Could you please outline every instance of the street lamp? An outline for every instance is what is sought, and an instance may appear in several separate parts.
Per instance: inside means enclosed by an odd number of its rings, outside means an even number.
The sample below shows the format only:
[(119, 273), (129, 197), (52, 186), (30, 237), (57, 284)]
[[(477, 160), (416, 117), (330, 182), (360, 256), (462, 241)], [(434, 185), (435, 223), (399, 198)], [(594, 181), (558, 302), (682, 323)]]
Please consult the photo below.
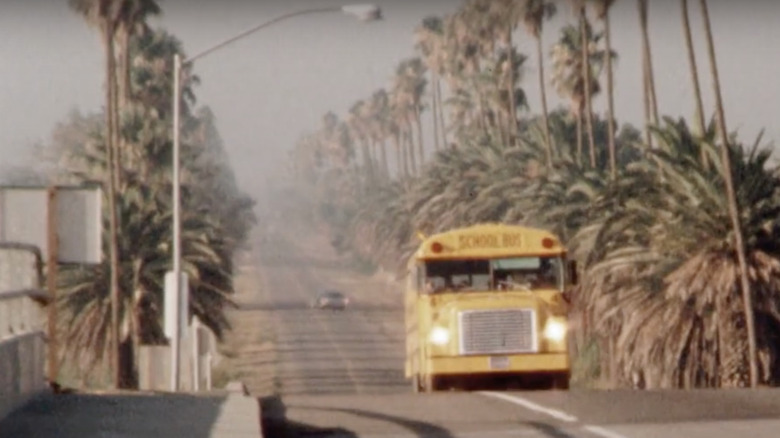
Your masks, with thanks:
[(179, 357), (180, 353), (179, 336), (179, 328), (180, 314), (184, 309), (180, 309), (181, 297), (181, 206), (180, 191), (181, 187), (180, 174), (180, 136), (181, 70), (183, 65), (191, 64), (197, 59), (201, 58), (238, 40), (279, 22), (298, 16), (321, 13), (342, 13), (353, 16), (363, 22), (377, 21), (382, 19), (381, 9), (377, 5), (367, 4), (352, 4), (339, 7), (313, 8), (287, 13), (260, 24), (186, 59), (182, 59), (178, 53), (174, 54), (173, 103), (173, 185), (172, 199), (173, 205), (173, 276), (172, 285), (175, 296), (175, 309), (170, 316), (174, 319), (171, 343), (172, 350), (171, 371), (171, 388), (174, 392), (178, 391), (179, 381)]

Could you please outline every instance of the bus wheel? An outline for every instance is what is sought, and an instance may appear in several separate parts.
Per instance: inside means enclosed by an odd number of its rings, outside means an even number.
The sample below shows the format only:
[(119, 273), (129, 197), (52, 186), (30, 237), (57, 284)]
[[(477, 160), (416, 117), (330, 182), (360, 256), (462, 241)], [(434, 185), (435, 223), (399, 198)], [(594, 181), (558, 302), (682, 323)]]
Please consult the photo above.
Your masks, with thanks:
[(570, 381), (570, 377), (569, 373), (562, 373), (564, 374), (559, 374), (552, 377), (552, 388), (556, 390), (569, 390)]
[(418, 393), (422, 391), (421, 383), (420, 379), (419, 374), (414, 374), (411, 379), (412, 389), (414, 393)]
[(439, 386), (439, 379), (435, 376), (428, 374), (424, 377), (423, 387), (425, 392), (429, 393), (437, 391)]

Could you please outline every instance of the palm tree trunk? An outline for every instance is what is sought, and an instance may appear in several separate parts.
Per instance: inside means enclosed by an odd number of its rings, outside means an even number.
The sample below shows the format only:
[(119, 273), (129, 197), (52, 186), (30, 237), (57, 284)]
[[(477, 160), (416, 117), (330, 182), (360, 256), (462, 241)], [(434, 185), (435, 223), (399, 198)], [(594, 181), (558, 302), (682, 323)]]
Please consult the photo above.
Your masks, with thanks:
[(505, 108), (499, 108), (499, 110), (495, 112), (495, 117), (494, 115), (495, 122), (494, 124), (499, 136), (501, 143), (508, 146), (511, 138), (510, 129), (511, 129), (509, 120), (511, 117), (508, 113), (504, 118), (504, 113), (510, 111)]
[(424, 146), (422, 128), (420, 107), (415, 104), (414, 111), (414, 122), (417, 133), (418, 145), (419, 154), (420, 158), (420, 166), (422, 166), (425, 161)]
[(390, 179), (390, 174), (388, 160), (386, 150), (386, 140), (381, 140), (383, 141), (378, 142), (381, 154), (381, 159), (383, 172), (386, 179)]
[(608, 9), (604, 14), (603, 21), (604, 21), (605, 43), (607, 52), (606, 57), (607, 83), (608, 109), (608, 146), (609, 152), (610, 174), (613, 181), (617, 178), (616, 159), (616, 151), (615, 136), (616, 132), (614, 117), (614, 84), (612, 58), (611, 29)]
[(578, 165), (582, 165), (583, 140), (582, 138), (583, 134), (582, 123), (582, 113), (581, 104), (579, 104), (580, 108), (575, 115), (577, 119), (576, 122), (576, 132), (577, 138), (576, 145), (577, 149), (576, 154), (576, 162)]
[[(120, 24), (118, 28), (118, 32), (116, 40), (118, 47), (116, 77), (117, 75), (116, 102), (117, 102), (116, 109), (117, 127), (120, 126), (121, 114), (127, 107), (129, 96), (129, 46), (130, 30), (125, 26)], [(121, 133), (121, 129), (118, 129), (119, 144), (117, 142), (117, 150), (115, 155), (115, 159), (118, 166), (124, 162), (123, 156), (126, 152), (125, 140)], [(118, 187), (121, 187), (122, 174), (121, 176), (122, 167), (117, 167)]]
[(741, 226), (733, 179), (727, 130), (723, 105), (710, 19), (706, 0), (700, 0), (703, 21), (705, 26), (707, 44), (716, 103), (717, 119), (717, 125), (721, 142), (721, 150), (724, 178), (726, 185), (729, 209), (734, 235), (736, 251), (740, 270), (740, 280), (744, 304), (745, 321), (747, 326), (748, 358), (750, 370), (750, 388), (757, 388), (758, 378), (757, 353), (754, 314), (751, 286), (748, 277), (748, 270)]
[(140, 258), (133, 261), (133, 289), (131, 325), (133, 360), (133, 374), (136, 379), (136, 388), (139, 365), (138, 360), (138, 355), (142, 341), (142, 312), (141, 303), (143, 295), (143, 290), (141, 284), (141, 271), (143, 266), (143, 262)]
[(403, 173), (404, 177), (408, 178), (411, 173), (409, 163), (409, 159), (406, 144), (406, 140), (403, 131), (400, 131), (398, 135), (398, 148), (400, 149), (402, 158), (402, 163)]
[(441, 81), (438, 79), (434, 85), (436, 92), (435, 98), (436, 98), (438, 102), (438, 120), (440, 127), (440, 131), (444, 149), (447, 149), (448, 142), (445, 122), (444, 119), (444, 108), (441, 95)]
[(380, 153), (379, 149), (380, 147), (379, 143), (376, 139), (372, 138), (370, 141), (371, 147), (372, 165), (374, 169), (377, 169), (377, 175), (381, 172), (380, 162)]
[(366, 140), (361, 140), (361, 147), (363, 158), (364, 166), (369, 175), (373, 174), (372, 158), (370, 152), (369, 145)]
[(438, 106), (437, 91), (436, 84), (438, 84), (438, 79), (437, 75), (435, 71), (431, 70), (432, 82), (433, 85), (432, 90), (432, 106), (433, 128), (434, 146), (436, 151), (440, 150), (439, 132), (438, 119), (438, 112), (441, 110)]
[(487, 137), (489, 134), (489, 123), (486, 112), (486, 105), (484, 101), (483, 93), (475, 79), (472, 82), (473, 89), (474, 91), (472, 95), (475, 96), (475, 100), (477, 104), (476, 110), (478, 114), (477, 115), (476, 120), (478, 121), (478, 125)]
[(509, 77), (508, 94), (510, 102), (509, 103), (509, 129), (508, 133), (511, 144), (515, 144), (518, 134), (518, 123), (516, 103), (515, 77), (514, 72), (514, 55), (512, 33), (511, 24), (508, 33), (508, 54), (507, 61), (509, 65), (508, 71)]
[(541, 93), (543, 125), (546, 151), (546, 161), (548, 170), (552, 170), (552, 148), (553, 148), (549, 125), (549, 116), (547, 102), (544, 69), (544, 59), (542, 42), (540, 33), (536, 40), (538, 65), (538, 76), (540, 93)]
[(106, 127), (106, 172), (108, 188), (107, 192), (109, 215), (109, 249), (110, 283), (111, 323), (111, 354), (110, 354), (114, 387), (118, 389), (122, 386), (121, 376), (122, 376), (120, 359), (119, 312), (120, 298), (119, 275), (118, 238), (117, 216), (116, 181), (114, 162), (115, 145), (114, 141), (116, 128), (114, 114), (115, 103), (113, 90), (115, 89), (115, 57), (113, 41), (114, 27), (111, 23), (106, 23), (104, 27), (104, 48), (106, 60)]
[(652, 124), (651, 106), (647, 65), (647, 60), (643, 52), (642, 61), (642, 77), (643, 99), (643, 104), (645, 123), (644, 129), (645, 139), (645, 143), (649, 149), (653, 149), (653, 145), (651, 129)]
[(411, 175), (417, 175), (417, 164), (415, 154), (413, 137), (411, 128), (408, 123), (405, 130), (405, 136), (407, 141), (408, 149), (408, 157), (410, 161), (410, 165)]
[[(681, 0), (683, 28), (685, 39), (692, 80), (696, 107), (695, 110), (696, 126), (699, 131), (697, 135), (704, 136), (706, 131), (704, 119), (704, 110), (699, 80), (698, 76), (698, 72), (690, 25), (688, 5), (688, 0)], [(704, 167), (708, 168), (709, 164), (704, 147), (701, 150), (701, 160)]]
[(398, 133), (392, 133), (391, 136), (396, 153), (395, 156), (396, 177), (399, 178), (402, 176), (403, 164), (402, 150)]
[(592, 96), (592, 86), (591, 70), (589, 54), (589, 35), (587, 31), (588, 26), (585, 6), (583, 1), (580, 7), (580, 18), (581, 46), (583, 62), (583, 70), (582, 75), (584, 83), (585, 113), (585, 119), (587, 132), (588, 136), (589, 150), (591, 168), (596, 169), (596, 157), (594, 133), (593, 127)]
[(645, 76), (646, 75), (647, 90), (649, 97), (651, 123), (657, 126), (659, 119), (655, 89), (653, 69), (648, 27), (648, 4), (647, 0), (638, 0), (640, 19), (640, 25), (642, 33), (643, 56)]

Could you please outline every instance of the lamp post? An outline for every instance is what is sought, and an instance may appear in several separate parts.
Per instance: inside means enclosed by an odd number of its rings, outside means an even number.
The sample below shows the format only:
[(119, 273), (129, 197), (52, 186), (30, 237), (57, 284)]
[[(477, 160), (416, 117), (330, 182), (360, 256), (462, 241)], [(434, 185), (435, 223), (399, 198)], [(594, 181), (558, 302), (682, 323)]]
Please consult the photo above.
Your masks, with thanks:
[(196, 60), (222, 48), (236, 41), (279, 22), (302, 15), (325, 13), (342, 13), (353, 16), (363, 22), (377, 21), (382, 19), (381, 9), (377, 5), (367, 4), (356, 4), (337, 7), (313, 8), (287, 13), (260, 24), (183, 60), (178, 53), (174, 54), (173, 103), (173, 190), (172, 194), (173, 210), (173, 279), (172, 284), (175, 296), (175, 309), (171, 316), (174, 320), (171, 344), (171, 390), (175, 392), (179, 389), (180, 328), (179, 324), (181, 312), (187, 309), (181, 309), (181, 194), (180, 167), (180, 138), (181, 70), (183, 66), (192, 64)]

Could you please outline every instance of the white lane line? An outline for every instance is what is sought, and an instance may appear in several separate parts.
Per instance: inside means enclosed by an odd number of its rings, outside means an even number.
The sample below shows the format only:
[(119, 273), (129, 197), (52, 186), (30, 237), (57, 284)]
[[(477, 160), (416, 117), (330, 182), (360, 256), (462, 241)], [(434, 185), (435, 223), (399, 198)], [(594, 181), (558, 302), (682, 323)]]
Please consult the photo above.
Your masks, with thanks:
[(598, 435), (604, 438), (626, 438), (625, 436), (609, 430), (599, 426), (586, 425), (582, 427), (593, 434)]
[[(548, 436), (537, 430), (525, 429), (514, 429), (512, 430), (486, 431), (472, 431), (466, 432), (452, 431), (452, 438), (516, 438), (523, 437), (538, 438)], [(421, 435), (406, 432), (398, 433), (383, 433), (379, 433), (363, 434), (359, 435), (363, 438), (416, 438)], [(331, 436), (334, 438), (338, 436)]]
[(501, 399), (537, 412), (543, 413), (559, 420), (567, 422), (576, 422), (578, 421), (577, 417), (573, 416), (561, 411), (545, 407), (518, 396), (511, 396), (507, 394), (483, 391), (479, 394), (500, 399)]

